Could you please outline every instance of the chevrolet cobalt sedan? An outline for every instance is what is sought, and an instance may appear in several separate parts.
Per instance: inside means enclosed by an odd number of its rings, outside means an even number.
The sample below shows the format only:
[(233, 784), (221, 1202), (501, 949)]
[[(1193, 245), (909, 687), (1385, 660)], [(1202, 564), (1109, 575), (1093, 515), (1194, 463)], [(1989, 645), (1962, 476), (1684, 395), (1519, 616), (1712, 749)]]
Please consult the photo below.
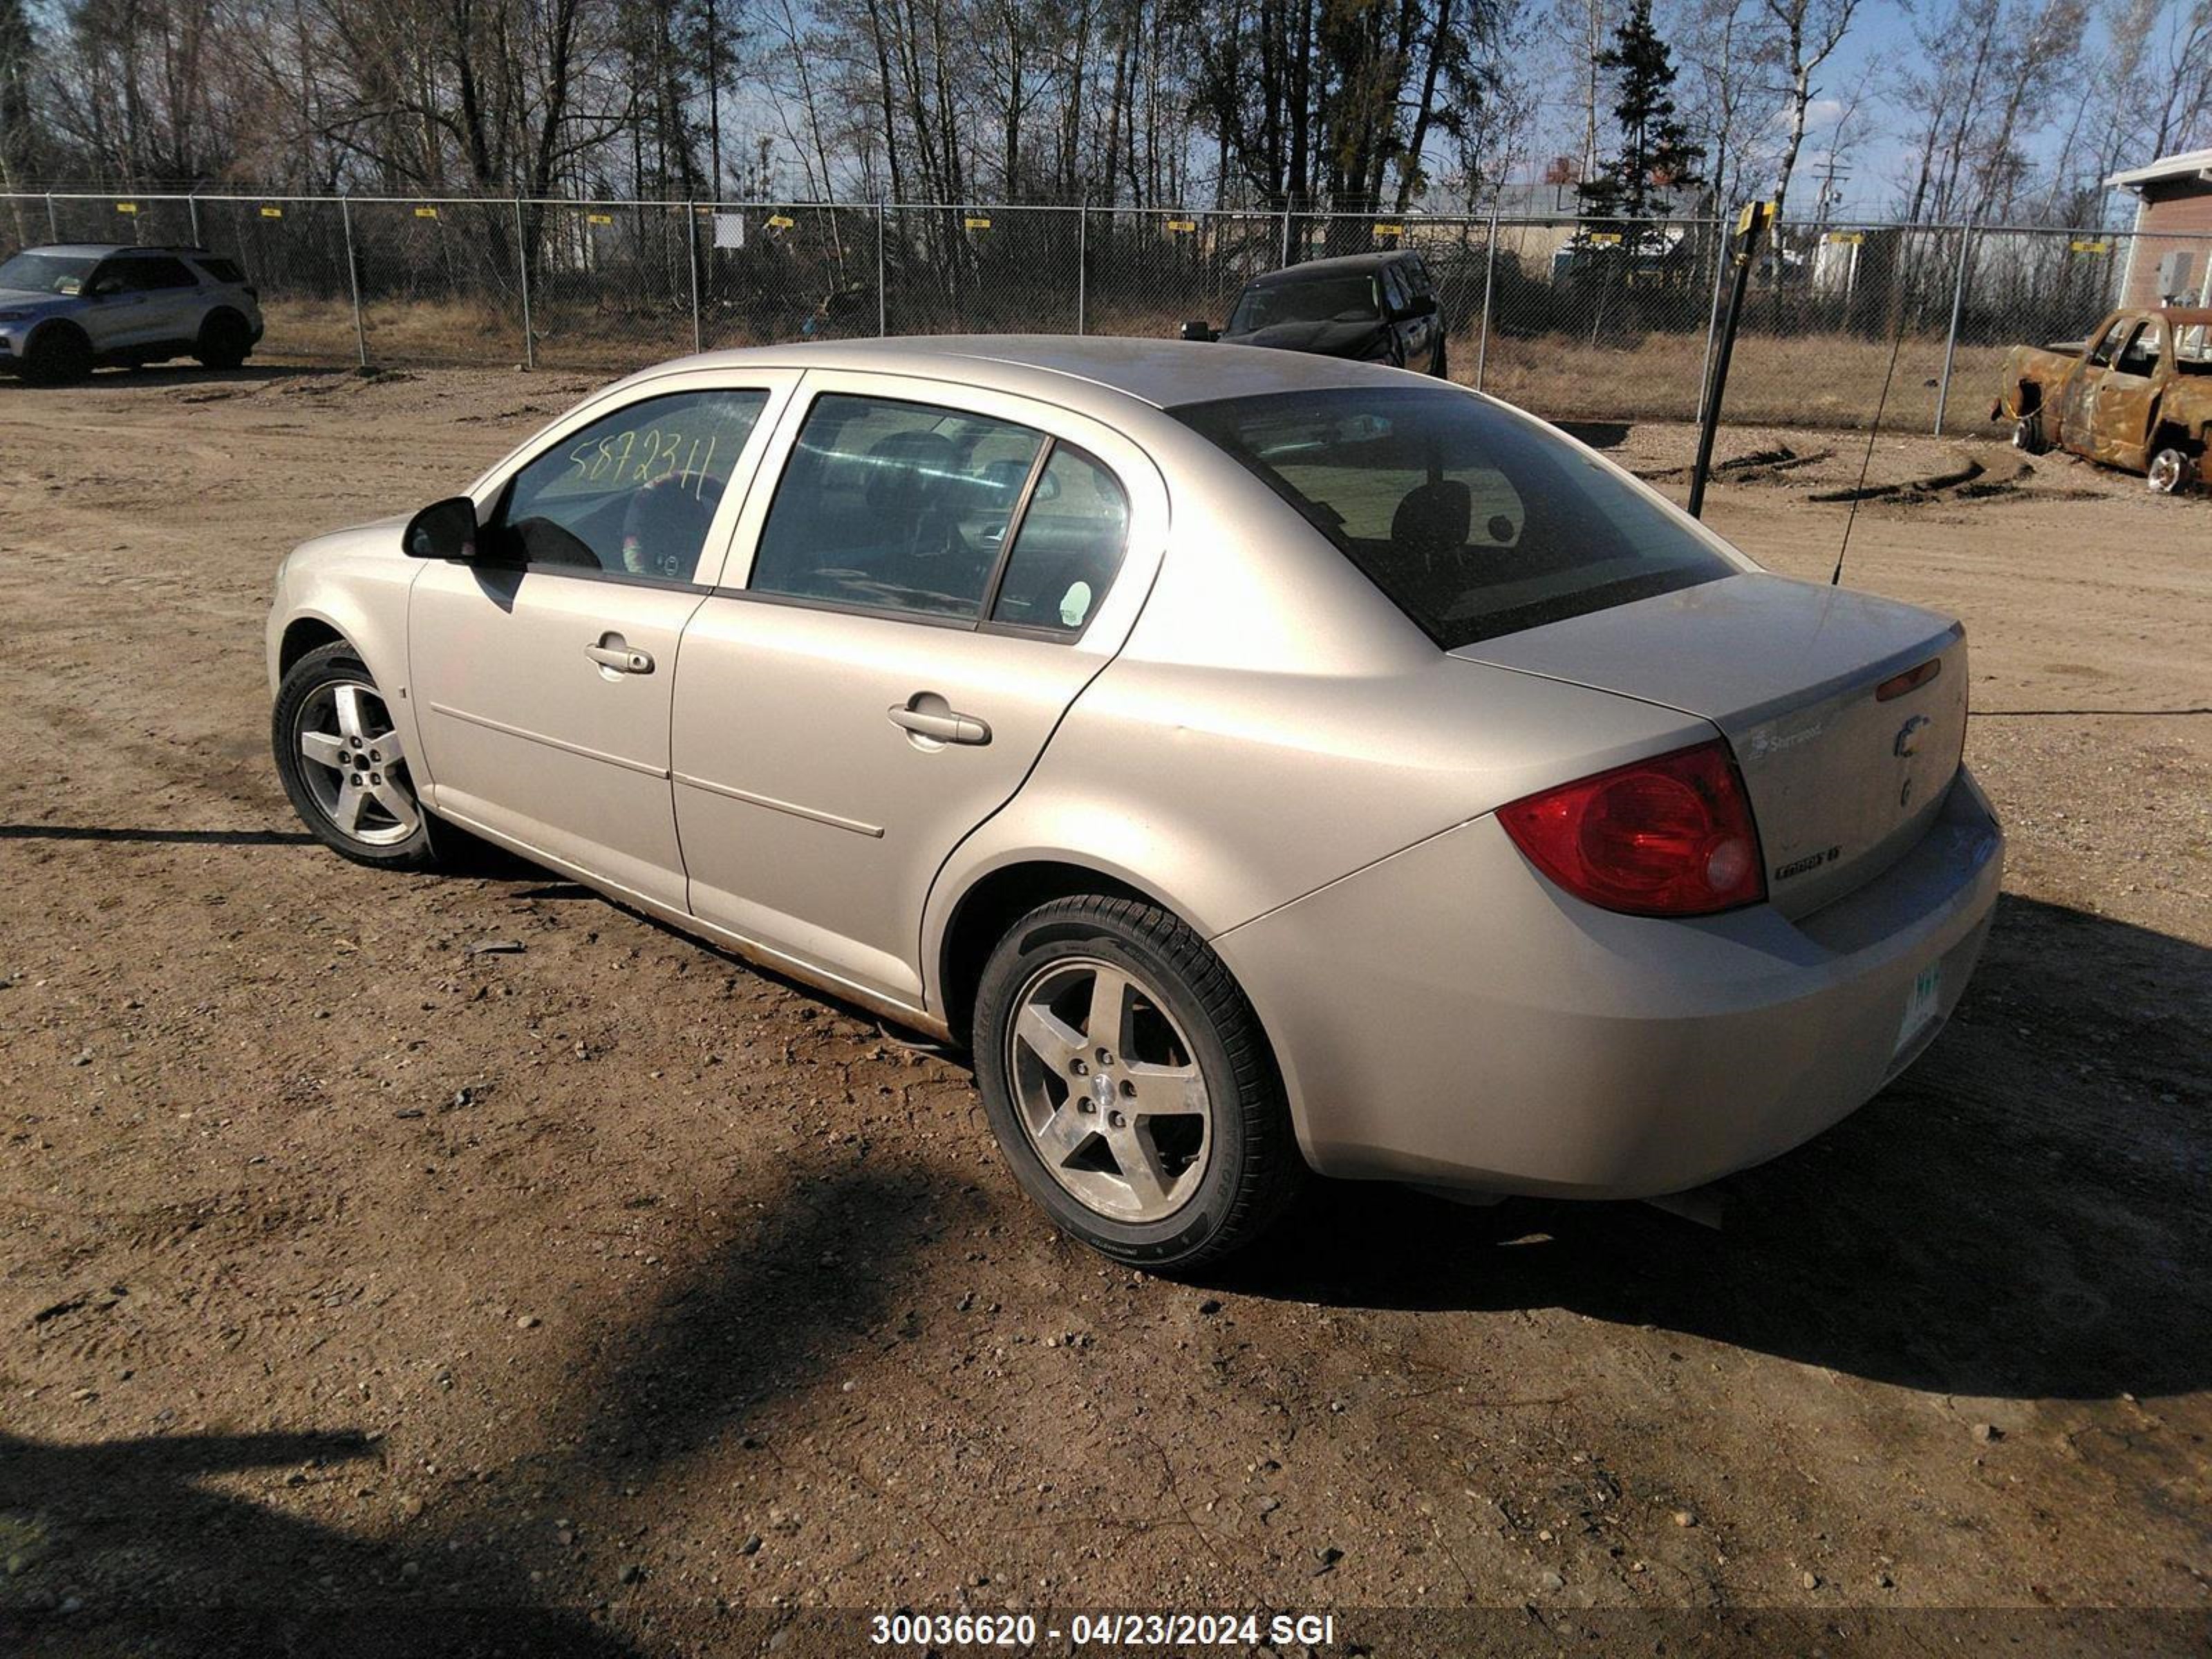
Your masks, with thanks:
[(1188, 1269), (1252, 1239), (1310, 1172), (1462, 1190), (1600, 1198), (1668, 1194), (1780, 1153), (1849, 1114), (1923, 1053), (1960, 997), (1983, 944), (2000, 880), (2001, 831), (1960, 760), (1969, 675), (1960, 626), (1918, 608), (1771, 575), (1616, 467), (1539, 421), (1483, 396), (1390, 368), (1261, 349), (1110, 339), (962, 337), (728, 351), (655, 368), (588, 398), (447, 501), (304, 544), (283, 563), (267, 636), (276, 759), (301, 817), (331, 848), (367, 865), (430, 868), (464, 830), (783, 972), (969, 1048), (996, 1138), (1022, 1186), (1063, 1228), (1121, 1261)]

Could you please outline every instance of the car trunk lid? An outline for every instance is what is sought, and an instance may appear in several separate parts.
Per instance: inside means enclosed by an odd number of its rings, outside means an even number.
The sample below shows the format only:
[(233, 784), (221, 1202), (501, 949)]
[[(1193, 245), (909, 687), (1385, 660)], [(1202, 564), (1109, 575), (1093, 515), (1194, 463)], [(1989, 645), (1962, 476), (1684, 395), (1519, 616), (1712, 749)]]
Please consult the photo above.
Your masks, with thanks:
[[(1738, 575), (1470, 645), (1454, 655), (1638, 698), (1710, 720), (1728, 738), (1744, 779), (1759, 833), (1770, 899), (1785, 915), (1804, 915), (1878, 876), (1925, 834), (1960, 764), (1968, 693), (1964, 629), (1956, 623), (1915, 606), (1760, 573)], [(1905, 690), (1887, 684), (1931, 661), (1937, 665)]]

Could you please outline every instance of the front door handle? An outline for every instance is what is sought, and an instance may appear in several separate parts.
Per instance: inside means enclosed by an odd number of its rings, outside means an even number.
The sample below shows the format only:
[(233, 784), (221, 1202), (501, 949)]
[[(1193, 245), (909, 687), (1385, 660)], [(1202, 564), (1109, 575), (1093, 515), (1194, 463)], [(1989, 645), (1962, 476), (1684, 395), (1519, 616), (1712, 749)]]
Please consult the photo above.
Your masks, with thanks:
[(585, 655), (603, 669), (612, 673), (641, 675), (653, 673), (654, 667), (653, 658), (646, 652), (629, 647), (620, 634), (608, 633), (601, 635), (599, 641), (584, 647)]
[(988, 723), (979, 718), (951, 710), (943, 697), (934, 693), (918, 693), (905, 704), (893, 706), (886, 712), (890, 721), (914, 736), (940, 744), (985, 745), (991, 741), (991, 732)]

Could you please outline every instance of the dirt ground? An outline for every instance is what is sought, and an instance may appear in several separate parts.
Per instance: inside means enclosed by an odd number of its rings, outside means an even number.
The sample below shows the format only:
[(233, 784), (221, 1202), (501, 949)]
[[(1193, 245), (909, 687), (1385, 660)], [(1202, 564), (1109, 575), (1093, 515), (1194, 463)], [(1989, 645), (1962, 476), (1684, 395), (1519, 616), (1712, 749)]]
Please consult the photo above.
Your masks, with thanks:
[[(1381, 1188), (1318, 1191), (1270, 1249), (1206, 1286), (1116, 1271), (1054, 1235), (1003, 1171), (962, 1064), (563, 883), (507, 864), (446, 878), (373, 874), (313, 846), (291, 817), (268, 758), (260, 631), (275, 562), (301, 537), (441, 495), (592, 384), (503, 372), (357, 375), (160, 371), (50, 394), (0, 386), (0, 1650), (27, 1653), (424, 1652), (467, 1638), (514, 1654), (865, 1651), (863, 1634), (815, 1610), (1334, 1609), (1337, 1651), (2202, 1651), (2212, 1604), (2212, 495), (2177, 502), (2069, 459), (1885, 437), (1875, 484), (1979, 474), (1861, 507), (1844, 580), (1965, 617), (1976, 677), (1969, 755), (2011, 835), (2006, 893), (1984, 969), (1948, 1032), (1897, 1086), (1810, 1147), (1729, 1182), (1721, 1232), (1641, 1206), (1518, 1202), (1480, 1212)], [(1863, 441), (1837, 433), (1734, 430), (1709, 516), (1772, 568), (1826, 580)], [(1691, 434), (1644, 427), (1597, 436), (1677, 491)]]

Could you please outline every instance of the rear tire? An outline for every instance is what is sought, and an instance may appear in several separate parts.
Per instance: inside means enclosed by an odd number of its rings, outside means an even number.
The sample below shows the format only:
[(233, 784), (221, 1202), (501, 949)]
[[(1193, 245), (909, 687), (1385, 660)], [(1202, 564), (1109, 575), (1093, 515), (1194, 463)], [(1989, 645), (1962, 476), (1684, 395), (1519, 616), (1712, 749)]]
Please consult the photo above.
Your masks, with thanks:
[(2047, 452), (2048, 445), (2043, 429), (2041, 412), (2039, 409), (2024, 414), (2015, 422), (2012, 435), (2014, 447), (2030, 455), (2039, 455)]
[(337, 641), (306, 653), (284, 675), (272, 711), (272, 744), (276, 763), (286, 792), (304, 825), (328, 848), (355, 862), (379, 868), (418, 871), (434, 868), (443, 860), (433, 841), (432, 819), (417, 799), (408, 758), (382, 695), (353, 647)]
[(211, 369), (229, 370), (242, 366), (252, 346), (250, 329), (243, 318), (234, 312), (224, 310), (211, 313), (203, 324), (193, 355), (202, 365)]
[(58, 322), (40, 330), (31, 337), (25, 354), (22, 370), (23, 378), (31, 384), (49, 386), (75, 384), (88, 377), (94, 366), (94, 355), (89, 339), (75, 325)]
[(2147, 484), (2152, 494), (2177, 495), (2187, 492), (2195, 482), (2197, 459), (2186, 450), (2177, 445), (2169, 444), (2157, 449), (2151, 456), (2146, 468)]
[(1109, 1258), (1160, 1274), (1188, 1273), (1255, 1241), (1296, 1194), (1306, 1176), (1279, 1074), (1255, 1013), (1221, 961), (1196, 933), (1169, 913), (1139, 900), (1085, 895), (1047, 903), (1020, 919), (991, 953), (978, 985), (972, 1044), (980, 1088), (995, 1137), (1022, 1187), (1063, 1230)]

